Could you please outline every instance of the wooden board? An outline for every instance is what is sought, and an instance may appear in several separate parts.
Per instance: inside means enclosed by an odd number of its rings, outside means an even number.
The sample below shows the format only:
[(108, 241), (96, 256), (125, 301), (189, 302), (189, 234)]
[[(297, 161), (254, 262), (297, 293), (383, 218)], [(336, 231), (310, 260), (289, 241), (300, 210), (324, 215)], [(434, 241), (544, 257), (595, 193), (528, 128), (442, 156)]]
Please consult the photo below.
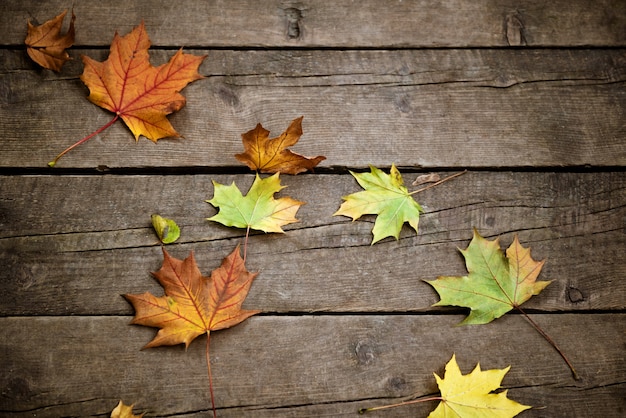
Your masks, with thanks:
[[(372, 216), (353, 223), (348, 218), (332, 216), (341, 203), (341, 196), (361, 190), (351, 175), (305, 175), (281, 179), (288, 187), (280, 193), (307, 202), (298, 212), (299, 223), (288, 226), (286, 234), (254, 234), (249, 243), (248, 269), (261, 272), (248, 299), (251, 306), (271, 312), (302, 312), (429, 311), (437, 299), (433, 290), (420, 280), (465, 273), (464, 261), (457, 249), (466, 247), (475, 226), (485, 237), (503, 236), (502, 245), (506, 247), (517, 233), (524, 246), (531, 246), (535, 259), (547, 259), (541, 278), (555, 281), (541, 295), (528, 303), (528, 308), (553, 311), (618, 310), (626, 308), (626, 283), (615, 278), (626, 276), (624, 220), (626, 213), (626, 173), (528, 173), (471, 172), (417, 196), (425, 210), (417, 235), (406, 226), (398, 242), (390, 238), (371, 247)], [(159, 269), (163, 257), (150, 224), (150, 213), (158, 213), (176, 220), (182, 228), (180, 243), (166, 247), (175, 257), (184, 258), (193, 250), (204, 274), (208, 274), (242, 239), (243, 233), (205, 220), (217, 211), (204, 201), (213, 197), (213, 180), (225, 185), (235, 181), (245, 194), (253, 176), (198, 175), (194, 176), (62, 176), (4, 177), (0, 179), (2, 224), (0, 231), (0, 247), (6, 258), (4, 290), (9, 297), (0, 299), (0, 314), (130, 314), (132, 309), (118, 294), (162, 291), (148, 273)], [(418, 174), (405, 174), (409, 184)], [(385, 298), (371, 289), (384, 289)]]
[[(479, 361), (483, 369), (511, 367), (503, 383), (512, 399), (536, 407), (520, 417), (622, 417), (626, 412), (626, 261), (626, 1), (616, 0), (349, 1), (148, 0), (77, 2), (26, 0), (0, 3), (0, 393), (0, 415), (10, 417), (108, 416), (121, 399), (149, 417), (202, 417), (211, 415), (203, 337), (185, 350), (182, 346), (140, 350), (156, 333), (153, 329), (129, 325), (134, 310), (121, 294), (163, 291), (149, 273), (160, 268), (163, 255), (148, 219), (153, 212), (173, 218), (182, 226), (182, 238), (167, 250), (180, 259), (194, 251), (201, 271), (207, 275), (242, 241), (244, 233), (205, 220), (217, 211), (204, 201), (213, 197), (213, 181), (237, 184), (245, 192), (255, 177), (233, 157), (242, 150), (241, 135), (260, 123), (277, 137), (295, 117), (304, 116), (304, 133), (294, 152), (328, 157), (314, 173), (281, 177), (285, 194), (306, 202), (285, 234), (252, 233), (245, 265), (258, 274), (243, 307), (264, 311), (240, 325), (211, 335), (211, 359), (219, 417), (286, 417), (355, 416), (358, 409), (438, 393), (433, 374), (440, 374), (454, 352), (465, 374)], [(188, 105), (169, 119), (185, 138), (135, 142), (129, 130), (120, 122), (64, 157), (53, 171), (45, 166), (58, 152), (108, 122), (113, 115), (88, 102), (80, 54), (104, 61), (114, 33), (126, 34), (143, 19), (152, 42), (152, 64), (165, 63), (180, 46), (193, 55), (209, 55), (199, 70), (205, 77), (182, 90)], [(571, 358), (582, 379), (575, 382), (560, 357), (520, 314), (512, 312), (485, 326), (457, 327), (466, 310), (433, 306), (439, 296), (424, 280), (467, 272), (459, 248), (466, 248), (474, 229), (507, 247), (516, 233), (535, 259), (547, 259), (539, 279), (554, 281), (523, 306)], [(371, 246), (373, 215), (355, 222), (333, 215), (345, 195), (361, 190), (347, 170), (367, 170), (369, 163), (386, 170), (395, 162), (409, 187), (418, 175), (433, 171), (445, 176), (469, 168), (465, 175), (415, 196), (425, 209), (418, 234), (405, 226), (398, 241), (389, 238)], [(68, 51), (73, 59), (58, 73), (40, 69), (25, 54), (26, 20), (42, 22), (73, 6), (76, 17), (77, 44)], [(432, 402), (369, 415), (373, 417), (426, 416), (436, 406)]]
[[(626, 317), (622, 315), (534, 315), (568, 353), (583, 379), (576, 383), (556, 352), (519, 316), (510, 314), (486, 326), (454, 327), (459, 316), (402, 315), (253, 317), (237, 327), (211, 334), (211, 355), (216, 397), (220, 416), (354, 416), (359, 408), (396, 402), (407, 396), (435, 394), (438, 390), (432, 373), (442, 375), (444, 366), (454, 352), (463, 372), (468, 373), (479, 361), (483, 369), (511, 367), (503, 382), (511, 398), (538, 408), (524, 413), (524, 417), (565, 416), (594, 416), (601, 410), (604, 417), (619, 417), (626, 408), (624, 376), (623, 347), (626, 342)], [(0, 398), (0, 411), (8, 417), (76, 415), (85, 416), (106, 415), (122, 399), (136, 404), (137, 411), (147, 411), (149, 416), (205, 416), (210, 408), (205, 358), (205, 342), (201, 339), (192, 343), (186, 352), (182, 346), (139, 351), (154, 335), (154, 331), (143, 327), (128, 326), (128, 317), (64, 317), (12, 318), (0, 318), (0, 352), (4, 353), (5, 372), (0, 378), (0, 387), (12, 389)], [(381, 417), (425, 416), (435, 405), (430, 403), (423, 407), (402, 409), (371, 415)]]
[[(117, 168), (124, 167), (232, 167), (240, 164), (233, 156), (242, 150), (241, 134), (261, 123), (277, 137), (295, 117), (304, 116), (302, 139), (293, 149), (305, 155), (326, 155), (320, 168), (381, 166), (436, 167), (505, 167), (626, 166), (626, 153), (624, 149), (626, 104), (626, 52), (621, 49), (604, 51), (592, 50), (561, 51), (539, 50), (520, 52), (514, 50), (394, 51), (211, 51), (200, 72), (208, 77), (192, 84), (183, 91), (189, 103), (183, 110), (169, 117), (184, 139), (163, 139), (156, 145), (142, 137), (137, 143), (121, 121), (64, 157), (57, 167)], [(0, 122), (5, 128), (0, 156), (0, 167), (44, 167), (56, 154), (109, 121), (114, 116), (86, 100), (87, 89), (78, 78), (83, 66), (76, 60), (60, 76), (37, 72), (21, 51), (0, 51), (7, 57), (0, 88), (2, 105)], [(164, 62), (171, 54), (162, 51), (155, 54), (155, 64)], [(106, 57), (105, 51), (82, 51), (88, 55)], [(199, 56), (207, 50), (193, 50)]]
[(173, 2), (145, 0), (120, 1), (114, 0), (73, 4), (58, 0), (43, 2), (29, 1), (5, 2), (0, 10), (0, 39), (3, 45), (19, 45), (23, 43), (28, 18), (40, 23), (73, 6), (77, 19), (76, 43), (80, 45), (109, 45), (115, 31), (126, 34), (143, 19), (155, 44), (171, 46), (269, 47), (412, 47), (555, 46), (626, 46), (626, 6), (619, 0), (590, 1), (586, 0), (562, 0), (546, 2), (541, 0), (484, 0), (470, 3), (460, 0), (443, 2), (429, 1), (380, 2), (375, 0), (362, 0), (358, 2), (325, 0), (310, 2), (285, 1), (219, 0), (198, 2), (191, 0)]

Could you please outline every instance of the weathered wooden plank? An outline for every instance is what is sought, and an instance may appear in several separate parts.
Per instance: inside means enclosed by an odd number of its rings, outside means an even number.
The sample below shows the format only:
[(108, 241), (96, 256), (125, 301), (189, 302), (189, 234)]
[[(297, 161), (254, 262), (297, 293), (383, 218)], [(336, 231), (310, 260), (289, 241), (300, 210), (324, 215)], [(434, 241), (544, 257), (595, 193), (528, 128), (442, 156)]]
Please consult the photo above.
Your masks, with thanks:
[[(162, 140), (156, 145), (142, 137), (137, 144), (122, 121), (63, 158), (60, 167), (229, 166), (240, 164), (232, 155), (242, 150), (240, 135), (260, 122), (275, 135), (281, 133), (292, 119), (304, 115), (304, 135), (295, 149), (306, 155), (326, 155), (320, 167), (386, 165), (433, 167), (619, 166), (626, 164), (626, 129), (622, 122), (626, 116), (626, 55), (623, 50), (593, 51), (586, 50), (568, 51), (541, 50), (527, 51), (447, 51), (253, 51), (213, 51), (200, 71), (209, 77), (185, 88), (188, 106), (170, 118), (185, 140)], [(21, 52), (0, 51), (8, 60), (0, 81), (1, 103), (0, 122), (4, 129), (0, 167), (44, 167), (57, 153), (110, 120), (112, 115), (86, 101), (87, 88), (77, 79), (82, 70), (79, 62), (74, 62), (66, 74), (59, 76), (33, 71)], [(162, 62), (167, 54), (161, 51), (154, 62)]]
[(110, 0), (93, 3), (70, 4), (59, 0), (43, 2), (31, 0), (18, 2), (3, 2), (0, 7), (0, 39), (5, 46), (23, 44), (27, 19), (36, 19), (40, 23), (73, 6), (77, 19), (76, 43), (80, 45), (108, 45), (115, 31), (126, 34), (143, 19), (155, 45), (166, 46), (194, 45), (205, 46), (318, 47), (431, 47), (532, 46), (626, 46), (626, 6), (619, 0), (590, 1), (586, 0), (562, 0), (547, 2), (539, 0), (487, 0), (469, 3), (462, 0), (447, 1), (391, 2), (365, 0), (357, 2), (325, 0), (304, 3), (277, 0), (258, 2), (249, 0), (227, 1), (220, 0), (197, 2), (186, 0), (175, 2), (140, 0), (128, 1)]
[[(261, 272), (248, 297), (249, 306), (269, 312), (333, 311), (338, 312), (384, 311), (429, 311), (438, 297), (421, 279), (433, 279), (440, 275), (464, 275), (464, 263), (456, 247), (465, 248), (475, 226), (486, 237), (503, 236), (501, 245), (508, 245), (516, 232), (525, 246), (531, 246), (535, 259), (548, 259), (540, 278), (555, 282), (526, 305), (530, 309), (553, 311), (570, 310), (618, 310), (626, 308), (626, 283), (618, 278), (626, 276), (624, 219), (626, 215), (626, 172), (592, 173), (472, 172), (418, 195), (425, 210), (417, 235), (406, 226), (397, 242), (390, 238), (371, 247), (372, 216), (351, 224), (348, 218), (331, 216), (341, 204), (341, 196), (361, 190), (350, 175), (305, 175), (281, 178), (287, 188), (281, 193), (308, 203), (299, 210), (300, 223), (289, 225), (285, 235), (256, 234), (249, 239), (248, 269)], [(175, 219), (183, 228), (180, 243), (167, 247), (174, 256), (183, 258), (193, 249), (202, 271), (209, 274), (240, 241), (244, 232), (204, 220), (216, 211), (204, 201), (213, 197), (212, 180), (228, 185), (234, 180), (245, 193), (254, 176), (250, 175), (130, 176), (5, 176), (0, 179), (0, 249), (5, 263), (0, 278), (5, 297), (0, 299), (0, 315), (75, 314), (130, 314), (132, 310), (120, 293), (162, 292), (148, 274), (158, 269), (163, 258), (148, 217), (155, 212)], [(408, 185), (418, 174), (404, 174)]]
[[(548, 344), (520, 316), (509, 316), (486, 326), (452, 327), (460, 318), (456, 316), (347, 316), (253, 317), (237, 327), (212, 334), (211, 353), (216, 399), (222, 416), (288, 416), (353, 415), (359, 407), (385, 403), (416, 394), (426, 395), (438, 392), (432, 373), (442, 374), (445, 363), (455, 353), (462, 370), (467, 374), (479, 361), (483, 369), (512, 367), (502, 383), (510, 389), (509, 397), (523, 403), (546, 408), (525, 412), (524, 416), (619, 417), (625, 409), (623, 348), (626, 332), (626, 315), (535, 315), (535, 319), (558, 341), (583, 377), (578, 383), (572, 379), (566, 366)], [(121, 398), (153, 416), (198, 416), (209, 408), (204, 341), (195, 341), (186, 352), (181, 346), (139, 351), (154, 334), (153, 330), (127, 325), (128, 317), (41, 317), (37, 318), (0, 318), (0, 345), (5, 373), (0, 376), (0, 412), (7, 417), (37, 416), (41, 417), (106, 415)], [(406, 416), (417, 409), (410, 408), (373, 416)], [(422, 411), (435, 408), (429, 403)]]

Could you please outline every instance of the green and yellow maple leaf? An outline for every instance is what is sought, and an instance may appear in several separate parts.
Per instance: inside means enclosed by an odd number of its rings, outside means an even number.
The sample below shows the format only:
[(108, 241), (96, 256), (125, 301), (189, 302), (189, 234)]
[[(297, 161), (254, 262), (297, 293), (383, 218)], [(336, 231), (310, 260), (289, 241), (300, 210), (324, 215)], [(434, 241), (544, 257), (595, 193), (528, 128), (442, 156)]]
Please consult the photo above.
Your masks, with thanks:
[(359, 173), (350, 172), (364, 190), (344, 197), (344, 201), (337, 212), (333, 216), (341, 215), (351, 217), (354, 221), (366, 214), (378, 215), (373, 228), (373, 244), (387, 237), (392, 236), (398, 240), (402, 226), (406, 221), (417, 233), (419, 218), (422, 208), (413, 198), (405, 186), (400, 173), (393, 164), (389, 175), (374, 166), (370, 166), (371, 172)]
[(257, 174), (253, 183), (245, 197), (234, 182), (227, 186), (214, 182), (214, 197), (206, 202), (218, 208), (219, 212), (208, 219), (230, 227), (247, 228), (268, 232), (284, 233), (282, 226), (299, 221), (295, 217), (299, 207), (305, 203), (288, 197), (274, 199), (273, 195), (285, 187), (280, 185), (279, 172), (270, 177), (262, 178)]
[(470, 308), (470, 315), (460, 324), (486, 324), (503, 315), (512, 309), (518, 307), (533, 296), (538, 294), (552, 281), (540, 281), (536, 280), (545, 261), (538, 262), (532, 259), (530, 249), (522, 247), (517, 237), (506, 252), (506, 256), (502, 251), (498, 239), (490, 241), (482, 237), (475, 229), (473, 238), (466, 250), (460, 250), (465, 259), (469, 275), (460, 277), (450, 277), (440, 276), (435, 280), (426, 282), (433, 286), (440, 296), (440, 301), (435, 306), (451, 305)]
[(479, 363), (471, 373), (463, 376), (453, 354), (450, 361), (446, 364), (444, 377), (440, 378), (436, 373), (435, 378), (441, 394), (441, 401), (435, 410), (430, 414), (428, 418), (446, 418), (451, 417), (474, 418), (508, 418), (516, 416), (523, 411), (532, 408), (507, 398), (507, 390), (494, 393), (499, 388), (504, 377), (510, 368), (510, 366), (504, 369), (495, 369), (482, 371)]

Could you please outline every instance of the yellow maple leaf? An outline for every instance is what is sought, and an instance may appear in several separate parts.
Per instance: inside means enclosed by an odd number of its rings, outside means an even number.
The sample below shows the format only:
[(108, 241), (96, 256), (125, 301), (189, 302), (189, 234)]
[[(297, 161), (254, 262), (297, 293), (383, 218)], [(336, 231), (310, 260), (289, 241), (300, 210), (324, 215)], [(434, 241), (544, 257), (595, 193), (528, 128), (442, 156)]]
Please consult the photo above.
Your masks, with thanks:
[(121, 400), (118, 405), (115, 407), (110, 416), (112, 418), (139, 418), (143, 417), (143, 413), (139, 415), (134, 415), (132, 411), (133, 405), (125, 405)]
[(441, 402), (428, 418), (446, 418), (451, 417), (474, 418), (506, 418), (513, 417), (525, 410), (532, 407), (523, 405), (507, 398), (507, 391), (493, 392), (499, 389), (502, 381), (510, 366), (504, 369), (495, 369), (482, 371), (478, 363), (471, 373), (463, 375), (460, 370), (454, 355), (445, 367), (444, 379), (435, 374), (435, 378), (441, 393)]

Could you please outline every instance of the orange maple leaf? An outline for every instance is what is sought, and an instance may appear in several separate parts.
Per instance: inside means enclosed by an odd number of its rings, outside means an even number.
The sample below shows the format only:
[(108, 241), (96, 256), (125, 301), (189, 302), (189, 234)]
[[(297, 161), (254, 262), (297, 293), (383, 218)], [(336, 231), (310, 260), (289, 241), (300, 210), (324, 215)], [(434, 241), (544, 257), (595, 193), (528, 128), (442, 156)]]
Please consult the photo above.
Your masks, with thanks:
[(216, 413), (209, 354), (209, 344), (211, 331), (229, 328), (260, 312), (259, 310), (242, 310), (241, 306), (257, 273), (250, 273), (245, 267), (244, 260), (240, 257), (239, 244), (232, 253), (225, 258), (219, 268), (213, 271), (210, 277), (204, 277), (199, 270), (192, 252), (186, 259), (180, 260), (172, 257), (163, 248), (164, 260), (161, 269), (153, 274), (164, 288), (165, 296), (157, 297), (148, 292), (141, 294), (127, 294), (123, 296), (134, 306), (136, 313), (131, 323), (141, 325), (160, 328), (156, 336), (144, 348), (185, 343), (186, 348), (197, 337), (203, 334), (207, 334), (206, 357), (209, 380), (209, 385), (214, 417)]
[(212, 272), (211, 277), (204, 277), (198, 269), (193, 252), (183, 261), (170, 256), (163, 248), (164, 259), (162, 268), (153, 275), (164, 288), (165, 296), (156, 297), (148, 292), (141, 294), (128, 294), (123, 296), (134, 306), (136, 313), (131, 323), (146, 326), (160, 328), (156, 336), (144, 348), (185, 343), (186, 347), (198, 336), (236, 325), (251, 316), (261, 312), (257, 310), (242, 310), (241, 306), (257, 273), (247, 272), (238, 245), (233, 252), (224, 259), (220, 267)]
[(191, 82), (203, 78), (197, 71), (205, 56), (196, 56), (183, 53), (181, 48), (167, 63), (155, 68), (150, 64), (148, 51), (150, 43), (143, 21), (139, 26), (133, 29), (128, 35), (121, 37), (116, 33), (111, 45), (109, 57), (103, 63), (81, 55), (85, 68), (80, 78), (88, 87), (90, 91), (89, 100), (95, 104), (114, 113), (114, 118), (98, 130), (77, 142), (57, 156), (49, 165), (53, 166), (62, 155), (104, 130), (121, 118), (132, 132), (137, 141), (141, 135), (155, 142), (162, 138), (180, 136), (165, 116), (181, 109), (187, 100), (178, 92)]
[(61, 14), (39, 26), (34, 26), (29, 20), (27, 23), (27, 35), (25, 41), (27, 48), (27, 53), (32, 60), (44, 68), (59, 72), (63, 64), (70, 59), (69, 55), (65, 50), (73, 44), (75, 37), (75, 26), (74, 28), (75, 16), (73, 10), (68, 30), (63, 36), (60, 33), (63, 21), (67, 13), (67, 9)]
[(326, 159), (324, 156), (308, 157), (292, 152), (286, 148), (296, 144), (303, 133), (302, 126), (302, 121), (303, 117), (299, 117), (291, 122), (290, 126), (277, 138), (269, 139), (269, 131), (263, 128), (260, 123), (252, 130), (242, 134), (242, 140), (244, 147), (244, 153), (236, 154), (235, 157), (252, 169), (265, 173), (275, 173), (296, 174), (312, 169), (322, 161)]

